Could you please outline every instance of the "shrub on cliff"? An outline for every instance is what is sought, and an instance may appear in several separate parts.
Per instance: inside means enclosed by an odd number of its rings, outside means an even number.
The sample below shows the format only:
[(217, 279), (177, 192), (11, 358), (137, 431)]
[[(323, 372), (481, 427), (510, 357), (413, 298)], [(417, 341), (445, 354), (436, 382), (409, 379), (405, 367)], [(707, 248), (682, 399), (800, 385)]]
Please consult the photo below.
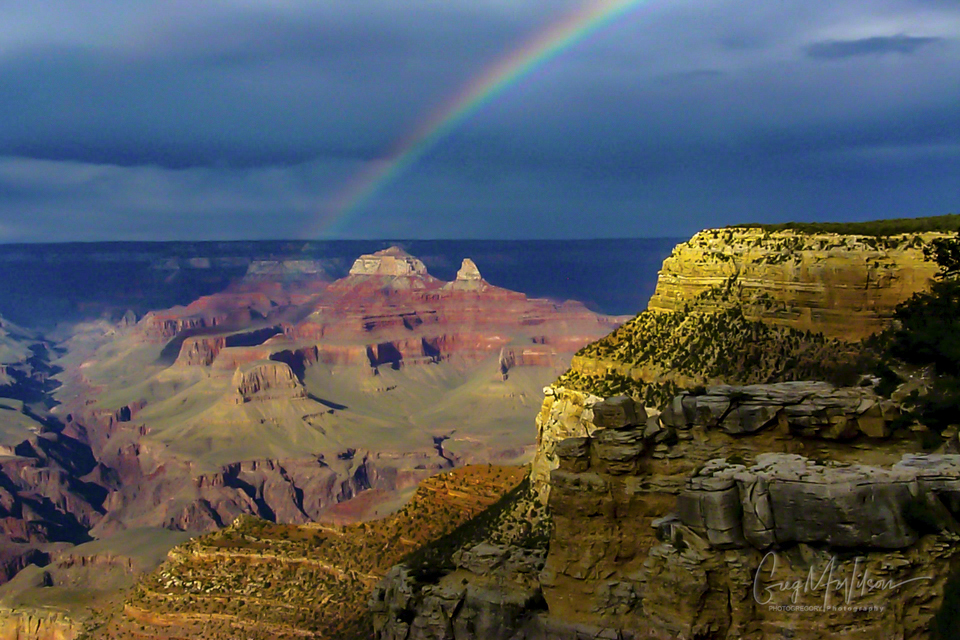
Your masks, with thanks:
[[(855, 384), (863, 370), (858, 349), (851, 345), (816, 333), (768, 324), (749, 315), (760, 316), (777, 303), (762, 293), (744, 304), (739, 282), (734, 276), (721, 284), (704, 290), (680, 310), (669, 313), (645, 311), (604, 338), (581, 349), (577, 356), (617, 364), (598, 375), (595, 370), (579, 371), (576, 364), (558, 380), (558, 384), (604, 397), (627, 394), (649, 406), (662, 406), (673, 398), (681, 387), (718, 383), (749, 384), (823, 378), (841, 386)], [(636, 379), (630, 371), (642, 371), (646, 380)]]
[[(931, 366), (933, 377), (926, 394), (914, 396), (910, 417), (939, 432), (949, 425), (960, 423), (960, 321), (960, 236), (954, 238), (937, 240), (924, 250), (924, 254), (938, 263), (940, 271), (929, 291), (916, 294), (897, 307), (894, 316), (895, 324), (877, 338), (876, 342), (884, 356), (879, 372), (890, 378), (890, 373), (898, 363), (920, 368)], [(887, 391), (894, 386), (888, 379)]]

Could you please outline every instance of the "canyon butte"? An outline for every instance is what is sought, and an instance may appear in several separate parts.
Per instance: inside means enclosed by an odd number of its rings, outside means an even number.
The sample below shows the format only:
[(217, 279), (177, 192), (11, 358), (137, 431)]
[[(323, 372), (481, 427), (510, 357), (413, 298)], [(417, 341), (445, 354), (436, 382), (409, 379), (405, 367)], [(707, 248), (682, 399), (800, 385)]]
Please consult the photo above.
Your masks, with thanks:
[[(34, 426), (51, 444), (31, 445), (33, 452), (90, 447), (83, 488), (136, 460), (135, 482), (88, 496), (90, 533), (117, 537), (112, 563), (134, 563), (129, 547), (154, 550), (133, 589), (110, 591), (84, 621), (67, 611), (27, 606), (85, 584), (81, 568), (103, 560), (96, 541), (49, 554), (46, 567), (29, 566), (0, 590), (6, 637), (288, 637), (409, 639), (754, 638), (950, 638), (960, 597), (956, 548), (960, 533), (960, 457), (955, 424), (936, 429), (917, 408), (937, 389), (935, 368), (874, 357), (904, 304), (944, 276), (928, 250), (956, 232), (956, 216), (870, 226), (787, 228), (738, 227), (700, 232), (666, 258), (647, 310), (625, 323), (591, 314), (581, 306), (538, 301), (490, 287), (467, 261), (450, 284), (432, 280), (414, 258), (393, 250), (359, 259), (345, 280), (329, 283), (276, 275), (283, 267), (265, 265), (268, 287), (254, 275), (221, 294), (116, 327), (90, 326), (60, 345), (56, 416), (65, 427)], [(529, 472), (470, 465), (423, 481), (412, 501), (394, 515), (377, 519), (398, 505), (377, 492), (415, 484), (424, 476), (469, 462), (525, 460), (520, 433), (536, 440)], [(488, 290), (504, 317), (448, 337), (444, 318), (460, 318)], [(345, 431), (358, 443), (316, 460), (324, 476), (287, 461), (286, 455), (305, 442), (335, 441), (343, 448)], [(550, 344), (572, 347), (546, 330), (552, 324), (587, 342), (565, 366), (548, 356)], [(144, 532), (225, 526), (193, 540), (127, 541)], [(471, 421), (501, 403), (515, 407), (501, 431), (471, 427)], [(554, 382), (533, 392), (516, 381), (525, 373), (555, 365)], [(411, 417), (401, 430), (418, 438), (395, 448), (380, 442), (400, 415)], [(485, 373), (465, 380), (443, 372), (470, 362)], [(427, 395), (418, 415), (402, 390)], [(364, 409), (357, 384), (383, 408)], [(315, 514), (304, 509), (305, 495), (326, 505)], [(230, 463), (250, 448), (272, 454)], [(222, 424), (239, 429), (241, 443), (222, 434)], [(259, 420), (269, 439), (242, 428)], [(428, 394), (446, 384), (454, 401)], [(447, 417), (457, 432), (431, 429)], [(331, 626), (331, 606), (342, 612), (339, 628)], [(312, 441), (297, 419), (321, 432)], [(65, 456), (47, 453), (45, 470)], [(57, 467), (64, 479), (85, 471)], [(608, 323), (595, 337), (583, 331)]]

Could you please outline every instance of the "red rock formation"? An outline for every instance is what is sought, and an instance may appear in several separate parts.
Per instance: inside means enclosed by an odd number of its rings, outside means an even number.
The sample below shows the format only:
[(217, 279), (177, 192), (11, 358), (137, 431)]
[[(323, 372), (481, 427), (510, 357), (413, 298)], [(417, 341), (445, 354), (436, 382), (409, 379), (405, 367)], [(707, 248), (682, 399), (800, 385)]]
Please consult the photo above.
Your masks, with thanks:
[[(483, 279), (474, 261), (465, 258), (454, 282), (446, 283), (431, 276), (421, 261), (395, 247), (358, 258), (346, 277), (329, 285), (324, 281), (285, 287), (265, 281), (262, 274), (285, 271), (281, 264), (267, 263), (254, 279), (229, 292), (203, 298), (186, 307), (150, 314), (141, 322), (149, 336), (169, 338), (186, 333), (176, 362), (186, 365), (212, 366), (229, 370), (285, 352), (284, 361), (300, 367), (319, 361), (336, 365), (400, 366), (437, 362), (454, 356), (462, 360), (483, 360), (509, 345), (513, 352), (512, 366), (539, 365), (555, 362), (559, 353), (571, 353), (615, 328), (621, 319), (597, 315), (575, 301), (559, 303), (496, 287)], [(223, 329), (237, 331), (251, 324), (254, 315), (279, 318), (284, 333), (254, 346), (231, 346), (232, 334)]]
[[(168, 378), (187, 374), (185, 367), (209, 367), (209, 377), (197, 376), (243, 408), (228, 407), (237, 417), (270, 409), (266, 401), (309, 403), (302, 376), (311, 365), (366, 367), (426, 366), (448, 359), (469, 363), (501, 355), (504, 374), (519, 366), (553, 366), (558, 358), (609, 332), (620, 320), (595, 314), (578, 304), (530, 298), (486, 283), (474, 263), (466, 259), (455, 281), (447, 283), (430, 276), (422, 262), (396, 248), (359, 258), (347, 277), (330, 284), (309, 265), (266, 264), (251, 271), (251, 277), (224, 292), (199, 299), (189, 305), (149, 313), (118, 339), (168, 343), (160, 363), (176, 356), (176, 365), (160, 374)], [(320, 451), (305, 452), (303, 459), (232, 462), (211, 468), (151, 437), (151, 416), (143, 397), (158, 407), (167, 398), (134, 391), (120, 405), (99, 403), (104, 382), (76, 367), (63, 372), (63, 432), (40, 435), (13, 447), (0, 461), (0, 533), (31, 548), (90, 535), (100, 537), (125, 528), (150, 526), (207, 530), (224, 525), (244, 512), (289, 522), (317, 519), (323, 510), (368, 488), (391, 491), (408, 485), (457, 459), (454, 452), (435, 451), (428, 439), (422, 450), (393, 452), (395, 459), (350, 451), (325, 463)], [(76, 360), (97, 363), (95, 346)]]
[(281, 362), (272, 361), (257, 364), (244, 368), (238, 368), (234, 374), (232, 382), (236, 389), (238, 405), (246, 402), (279, 399), (297, 399), (306, 397), (306, 391), (291, 369), (289, 365)]
[(187, 366), (208, 366), (212, 364), (220, 352), (226, 345), (226, 338), (222, 336), (205, 336), (201, 337), (188, 338), (183, 341), (176, 363)]

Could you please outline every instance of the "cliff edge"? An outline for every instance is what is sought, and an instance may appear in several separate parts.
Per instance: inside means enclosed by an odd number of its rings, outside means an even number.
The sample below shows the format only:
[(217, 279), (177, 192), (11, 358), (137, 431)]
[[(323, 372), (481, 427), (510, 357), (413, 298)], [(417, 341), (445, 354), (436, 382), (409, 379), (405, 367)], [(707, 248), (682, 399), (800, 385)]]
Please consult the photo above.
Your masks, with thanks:
[(666, 259), (649, 308), (608, 336), (579, 351), (569, 372), (548, 388), (537, 420), (538, 446), (530, 478), (532, 498), (548, 504), (547, 516), (529, 523), (547, 536), (515, 542), (495, 535), (465, 541), (442, 576), (416, 576), (407, 563), (393, 568), (371, 598), (376, 637), (385, 640), (496, 638), (515, 640), (600, 638), (801, 639), (848, 637), (932, 638), (951, 626), (960, 588), (960, 464), (954, 424), (941, 433), (921, 423), (905, 392), (890, 394), (890, 381), (866, 373), (861, 340), (887, 327), (900, 303), (929, 288), (941, 267), (925, 258), (924, 248), (946, 234), (924, 230), (891, 237), (741, 228), (701, 232)]

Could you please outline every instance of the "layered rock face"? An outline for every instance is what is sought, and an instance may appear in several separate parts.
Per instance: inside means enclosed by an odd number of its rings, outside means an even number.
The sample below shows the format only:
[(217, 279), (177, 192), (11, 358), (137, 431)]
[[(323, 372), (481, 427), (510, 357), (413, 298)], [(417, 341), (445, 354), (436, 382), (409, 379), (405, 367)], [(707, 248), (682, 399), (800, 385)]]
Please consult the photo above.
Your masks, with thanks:
[(649, 406), (662, 406), (679, 390), (703, 385), (767, 383), (817, 379), (852, 384), (848, 374), (858, 366), (859, 340), (885, 327), (898, 304), (927, 287), (938, 268), (935, 262), (924, 260), (923, 248), (942, 233), (881, 237), (765, 231), (745, 228), (702, 231), (681, 245), (665, 260), (647, 310), (574, 356), (570, 371), (560, 379), (561, 385), (605, 396), (629, 394)]
[[(319, 273), (317, 280), (306, 277), (320, 267), (311, 263), (255, 262), (243, 283), (226, 292), (206, 297), (186, 307), (148, 313), (138, 326), (150, 341), (180, 340), (178, 364), (229, 368), (267, 357), (281, 350), (315, 350), (320, 361), (346, 365), (395, 366), (432, 363), (452, 357), (478, 361), (507, 346), (516, 354), (514, 366), (555, 361), (558, 353), (570, 353), (617, 326), (623, 319), (594, 314), (578, 303), (528, 299), (524, 294), (496, 287), (485, 281), (473, 260), (465, 259), (454, 281), (445, 283), (428, 274), (422, 261), (395, 247), (357, 258), (347, 277), (330, 284)], [(274, 320), (288, 340), (251, 340), (248, 328), (264, 323), (257, 318)]]
[[(927, 288), (931, 278), (937, 271), (936, 264), (923, 258), (922, 246), (941, 234), (911, 234), (879, 238), (864, 236), (829, 234), (804, 234), (790, 231), (767, 232), (760, 229), (734, 228), (702, 231), (685, 243), (678, 245), (664, 262), (655, 292), (648, 305), (650, 310), (676, 312), (702, 292), (734, 278), (741, 287), (741, 302), (747, 316), (795, 329), (822, 332), (827, 336), (847, 340), (858, 340), (882, 328), (898, 303)], [(768, 309), (756, 303), (765, 297), (776, 304)]]
[[(504, 568), (512, 545), (501, 551), (480, 547), (487, 564), (460, 561), (452, 572), (426, 584), (396, 571), (375, 591), (389, 602), (377, 631), (377, 638), (470, 638), (462, 617), (483, 625), (483, 637), (510, 639), (650, 638), (757, 639), (859, 637), (928, 638), (939, 612), (959, 575), (960, 506), (954, 493), (960, 478), (957, 455), (920, 453), (922, 438), (902, 427), (898, 405), (877, 395), (873, 381), (852, 379), (847, 387), (810, 380), (854, 363), (851, 342), (884, 328), (897, 304), (928, 287), (937, 265), (923, 261), (922, 247), (938, 234), (881, 238), (735, 229), (703, 232), (677, 248), (665, 263), (649, 310), (576, 355), (570, 372), (549, 388), (537, 419), (538, 447), (530, 476), (534, 494), (549, 505), (553, 530), (537, 580)], [(465, 598), (490, 584), (497, 584), (501, 598)]]
[[(753, 454), (754, 463), (744, 461), (745, 451), (723, 446), (728, 458), (702, 461), (720, 441), (708, 441), (722, 429), (710, 415), (670, 432), (671, 415), (655, 430), (650, 423), (596, 429), (592, 436), (563, 440), (556, 450), (560, 466), (551, 473), (549, 500), (556, 528), (540, 583), (554, 624), (589, 624), (623, 633), (628, 637), (778, 637), (789, 630), (798, 638), (827, 638), (836, 633), (859, 633), (866, 637), (925, 637), (954, 561), (957, 511), (952, 493), (958, 479), (958, 456), (902, 455), (895, 443), (872, 445), (874, 460), (894, 463), (882, 466), (814, 459), (791, 453)], [(750, 443), (755, 450), (794, 448), (853, 460), (871, 456), (820, 440), (789, 437), (789, 426), (773, 422)], [(850, 592), (811, 583), (794, 600), (779, 585), (803, 583), (809, 573), (819, 576), (825, 568), (848, 577), (855, 571), (868, 572), (878, 583), (903, 585), (896, 594), (878, 589)], [(788, 604), (824, 607), (824, 597), (829, 606), (845, 606), (798, 619), (789, 612)], [(857, 616), (854, 607), (877, 607), (876, 616)], [(856, 558), (837, 559), (846, 550), (856, 550)], [(785, 411), (783, 405), (768, 405), (776, 413)], [(755, 390), (774, 396), (783, 390)]]
[(237, 403), (283, 399), (293, 400), (307, 397), (303, 386), (294, 374), (289, 365), (281, 362), (266, 362), (243, 368), (238, 368), (233, 377), (233, 384), (237, 390)]
[[(386, 573), (392, 564), (424, 543), (445, 535), (508, 492), (524, 477), (522, 469), (485, 466), (463, 468), (425, 479), (407, 505), (397, 513), (370, 522), (346, 526), (330, 524), (277, 525), (245, 515), (215, 533), (201, 536), (171, 550), (158, 570), (142, 579), (136, 588), (125, 593), (124, 612), (99, 625), (98, 637), (113, 638), (226, 638), (245, 637), (346, 639), (368, 637), (369, 618), (364, 609), (372, 584)], [(487, 556), (478, 553), (472, 562), (485, 563)]]
[[(943, 599), (948, 579), (960, 565), (956, 544), (960, 539), (960, 455), (918, 453), (915, 439), (889, 430), (896, 412), (867, 387), (837, 388), (824, 383), (805, 382), (769, 385), (721, 386), (678, 396), (663, 413), (647, 410), (626, 397), (605, 399), (562, 388), (550, 387), (538, 422), (540, 446), (531, 477), (537, 494), (548, 501), (554, 528), (540, 573), (506, 569), (513, 546), (500, 550), (483, 547), (459, 557), (456, 570), (429, 587), (395, 572), (377, 590), (393, 607), (378, 631), (378, 638), (471, 638), (461, 616), (483, 626), (485, 638), (521, 639), (602, 637), (619, 638), (831, 638), (835, 636), (925, 638)], [(496, 597), (482, 597), (484, 585), (497, 584)]]
[(369, 255), (364, 255), (357, 259), (349, 271), (350, 276), (386, 276), (390, 277), (421, 276), (427, 275), (427, 269), (423, 262), (396, 247), (392, 247)]
[(0, 640), (72, 640), (81, 637), (81, 628), (66, 615), (58, 612), (46, 612), (22, 611), (0, 608)]
[(835, 547), (867, 549), (903, 549), (916, 543), (918, 535), (909, 522), (911, 511), (921, 504), (931, 504), (931, 513), (957, 503), (955, 492), (960, 486), (960, 455), (912, 455), (888, 469), (859, 465), (819, 464), (799, 455), (767, 453), (759, 456), (750, 468), (721, 459), (711, 461), (691, 477), (678, 500), (679, 522), (701, 535), (715, 548), (755, 547), (760, 550), (797, 543), (826, 544)]

